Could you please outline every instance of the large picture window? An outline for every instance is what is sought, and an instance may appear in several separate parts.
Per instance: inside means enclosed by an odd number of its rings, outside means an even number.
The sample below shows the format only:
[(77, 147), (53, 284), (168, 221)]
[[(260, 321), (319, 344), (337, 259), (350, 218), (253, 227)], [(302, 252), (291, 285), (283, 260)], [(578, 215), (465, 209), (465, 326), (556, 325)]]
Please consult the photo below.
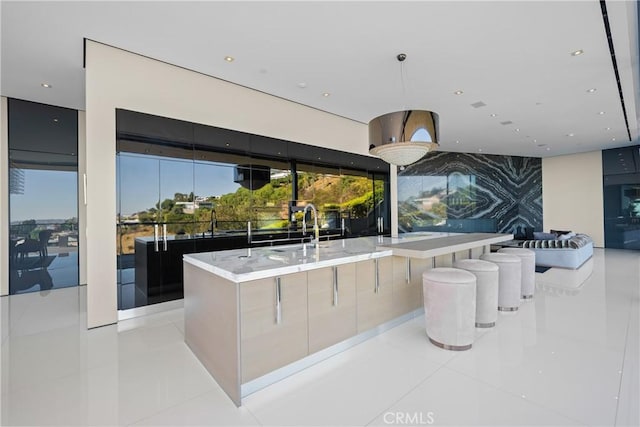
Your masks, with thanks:
[(9, 211), (10, 231), (9, 290), (10, 294), (47, 290), (78, 285), (78, 245), (77, 160), (78, 134), (77, 111), (14, 99), (8, 101), (9, 172)]

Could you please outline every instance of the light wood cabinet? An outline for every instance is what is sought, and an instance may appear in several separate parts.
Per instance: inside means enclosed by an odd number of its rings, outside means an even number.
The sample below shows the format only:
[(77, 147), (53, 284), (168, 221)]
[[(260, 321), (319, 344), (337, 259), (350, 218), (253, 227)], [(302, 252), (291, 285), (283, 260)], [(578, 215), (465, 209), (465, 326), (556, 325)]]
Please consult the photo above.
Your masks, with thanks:
[(357, 332), (359, 333), (370, 329), (394, 318), (393, 301), (393, 262), (392, 257), (385, 257), (373, 260), (361, 261), (356, 264), (357, 308)]
[(280, 277), (250, 281), (240, 284), (241, 349), (242, 384), (308, 355), (307, 273), (303, 272), (284, 275)]
[(393, 258), (394, 277), (393, 288), (394, 318), (418, 309), (423, 306), (422, 274), (431, 267), (431, 258), (424, 259), (401, 257), (396, 257)]
[(345, 264), (337, 266), (307, 271), (309, 331), (309, 353), (313, 353), (356, 335), (356, 264)]

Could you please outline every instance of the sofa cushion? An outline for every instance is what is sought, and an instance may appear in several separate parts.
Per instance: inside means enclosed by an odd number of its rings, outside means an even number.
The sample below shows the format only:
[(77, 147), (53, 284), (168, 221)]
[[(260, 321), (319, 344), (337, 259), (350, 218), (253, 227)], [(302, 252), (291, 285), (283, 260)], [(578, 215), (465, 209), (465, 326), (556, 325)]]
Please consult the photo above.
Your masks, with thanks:
[(560, 235), (556, 238), (559, 240), (568, 240), (573, 237), (576, 236), (576, 233), (570, 232), (571, 233), (563, 234)]
[(557, 237), (561, 236), (559, 235), (564, 235), (568, 234), (572, 232), (571, 230), (567, 231), (564, 231), (551, 229), (550, 232), (550, 233), (554, 234)]
[(533, 240), (552, 240), (556, 239), (556, 235), (552, 233), (540, 232), (533, 232)]
[[(565, 240), (555, 239), (548, 239), (546, 240), (540, 239), (523, 241), (522, 245), (523, 248), (531, 248), (554, 249), (570, 248), (577, 249), (593, 242), (589, 236), (584, 234), (578, 234)], [(542, 234), (548, 234), (547, 232)]]

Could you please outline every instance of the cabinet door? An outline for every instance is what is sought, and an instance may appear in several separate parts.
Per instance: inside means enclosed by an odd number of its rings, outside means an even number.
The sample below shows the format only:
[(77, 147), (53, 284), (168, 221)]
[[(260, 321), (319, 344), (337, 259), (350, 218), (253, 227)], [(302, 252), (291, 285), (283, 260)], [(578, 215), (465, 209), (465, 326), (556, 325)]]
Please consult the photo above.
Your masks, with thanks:
[(392, 298), (393, 292), (393, 268), (391, 256), (374, 260), (361, 261), (356, 264), (357, 304), (357, 332), (359, 333), (370, 329), (393, 318), (393, 302)]
[(341, 266), (330, 267), (309, 271), (307, 276), (308, 284), (309, 339), (309, 352), (313, 353), (356, 335), (356, 264), (346, 264)]
[(410, 258), (394, 256), (393, 259), (393, 308), (395, 317), (400, 316), (410, 311), (412, 300), (412, 288), (409, 275), (410, 263)]
[(423, 259), (419, 259), (413, 258), (411, 261), (411, 280), (412, 286), (416, 288), (416, 292), (417, 298), (416, 303), (413, 309), (416, 309), (424, 306), (423, 287), (423, 281), (422, 276), (424, 272), (432, 268), (432, 258)]
[(423, 305), (422, 296), (422, 274), (430, 265), (430, 260), (419, 259), (403, 257), (393, 257), (394, 280), (393, 285), (394, 315), (397, 317), (417, 309)]
[[(242, 384), (304, 357), (308, 354), (307, 291), (307, 276), (305, 272), (286, 275), (276, 278), (261, 279), (240, 284)], [(278, 310), (278, 281), (279, 283), (280, 310)]]

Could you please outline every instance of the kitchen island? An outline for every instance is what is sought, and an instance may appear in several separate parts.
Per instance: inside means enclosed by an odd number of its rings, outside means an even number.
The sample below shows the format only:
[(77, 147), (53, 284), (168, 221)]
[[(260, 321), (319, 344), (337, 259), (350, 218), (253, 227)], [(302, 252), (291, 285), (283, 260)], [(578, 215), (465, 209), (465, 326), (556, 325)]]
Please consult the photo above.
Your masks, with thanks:
[(242, 249), (184, 255), (185, 323), (185, 342), (237, 406), (241, 405), (242, 397), (423, 313), (422, 273), (433, 266), (450, 265), (452, 258), (479, 257), (491, 244), (512, 239), (511, 234), (492, 234), (416, 233), (398, 238), (372, 237), (326, 241), (316, 245), (300, 244), (274, 247)]

